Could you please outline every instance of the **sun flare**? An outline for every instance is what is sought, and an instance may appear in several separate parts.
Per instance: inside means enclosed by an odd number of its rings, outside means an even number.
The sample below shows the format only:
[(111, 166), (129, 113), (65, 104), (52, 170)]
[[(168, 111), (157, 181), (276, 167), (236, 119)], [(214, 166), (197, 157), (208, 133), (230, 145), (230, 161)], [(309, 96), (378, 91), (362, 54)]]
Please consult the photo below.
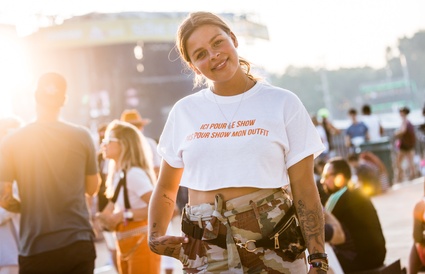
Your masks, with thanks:
[(25, 98), (26, 93), (25, 90), (32, 81), (25, 52), (22, 47), (16, 39), (10, 38), (4, 35), (0, 35), (0, 76), (2, 80), (0, 82), (0, 117), (4, 117), (13, 115), (15, 111), (14, 108), (14, 102), (22, 102)]

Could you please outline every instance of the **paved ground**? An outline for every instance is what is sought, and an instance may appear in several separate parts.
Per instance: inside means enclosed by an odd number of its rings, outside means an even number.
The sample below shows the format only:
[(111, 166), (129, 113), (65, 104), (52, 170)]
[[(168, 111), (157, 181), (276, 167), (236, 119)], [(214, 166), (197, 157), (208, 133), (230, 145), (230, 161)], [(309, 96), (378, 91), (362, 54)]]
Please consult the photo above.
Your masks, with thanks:
[(415, 203), (423, 197), (424, 193), (424, 177), (400, 184), (394, 185), (392, 189), (383, 195), (372, 198), (377, 209), (381, 222), (386, 240), (387, 251), (386, 262), (389, 263), (397, 259), (401, 259), (402, 267), (407, 267), (409, 254), (413, 241), (412, 235), (413, 225), (413, 210)]
[[(424, 177), (395, 185), (386, 193), (372, 198), (372, 200), (378, 212), (381, 222), (386, 240), (387, 252), (386, 263), (390, 263), (398, 259), (401, 260), (402, 267), (407, 267), (409, 253), (413, 242), (412, 237), (412, 232), (413, 220), (412, 216), (413, 208), (416, 202), (423, 197), (424, 191)], [(107, 250), (104, 242), (97, 242), (97, 247), (98, 257), (96, 261), (96, 269), (95, 273), (110, 274), (117, 274), (108, 264), (109, 259)], [(179, 262), (176, 261), (174, 274), (178, 274), (182, 273)], [(174, 223), (174, 228), (178, 230), (178, 218)]]

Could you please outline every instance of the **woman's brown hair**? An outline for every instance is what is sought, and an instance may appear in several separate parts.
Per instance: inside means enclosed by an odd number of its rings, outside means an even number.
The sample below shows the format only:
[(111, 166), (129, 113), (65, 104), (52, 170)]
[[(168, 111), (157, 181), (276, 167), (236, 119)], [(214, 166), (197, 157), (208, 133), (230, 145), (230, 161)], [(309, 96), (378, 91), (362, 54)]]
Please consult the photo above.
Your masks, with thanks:
[[(232, 32), (230, 28), (227, 23), (223, 21), (220, 17), (212, 13), (208, 12), (194, 12), (189, 14), (179, 27), (177, 34), (176, 45), (177, 48), (181, 57), (186, 63), (188, 67), (191, 62), (190, 58), (187, 51), (186, 45), (187, 41), (193, 32), (198, 28), (205, 25), (213, 25), (219, 27), (229, 35), (231, 35)], [(257, 79), (250, 73), (251, 65), (248, 61), (243, 58), (239, 57), (239, 62), (242, 68), (250, 79), (255, 80)], [(200, 75), (196, 75), (194, 82), (194, 87), (200, 86), (206, 83), (207, 81), (204, 76)]]

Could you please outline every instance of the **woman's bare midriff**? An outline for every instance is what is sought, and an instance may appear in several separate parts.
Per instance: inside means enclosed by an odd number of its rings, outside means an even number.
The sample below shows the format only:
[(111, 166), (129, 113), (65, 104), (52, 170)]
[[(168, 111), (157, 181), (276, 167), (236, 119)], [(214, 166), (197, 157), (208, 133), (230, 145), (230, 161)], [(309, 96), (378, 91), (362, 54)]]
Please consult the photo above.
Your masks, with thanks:
[(240, 188), (225, 188), (217, 190), (209, 191), (201, 191), (189, 189), (189, 205), (198, 205), (204, 203), (209, 203), (214, 204), (215, 199), (215, 195), (220, 194), (222, 195), (224, 201), (227, 201), (231, 199), (252, 193), (260, 190), (259, 188), (245, 187)]

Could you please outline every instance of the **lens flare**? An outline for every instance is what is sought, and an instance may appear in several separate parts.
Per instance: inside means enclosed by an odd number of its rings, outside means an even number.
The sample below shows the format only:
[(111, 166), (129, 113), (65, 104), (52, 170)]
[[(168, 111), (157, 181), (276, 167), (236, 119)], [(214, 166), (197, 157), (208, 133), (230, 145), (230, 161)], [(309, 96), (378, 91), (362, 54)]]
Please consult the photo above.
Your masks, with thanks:
[(335, 178), (334, 182), (335, 186), (339, 188), (343, 187), (345, 183), (345, 179), (343, 175), (341, 174), (339, 174), (335, 176)]

